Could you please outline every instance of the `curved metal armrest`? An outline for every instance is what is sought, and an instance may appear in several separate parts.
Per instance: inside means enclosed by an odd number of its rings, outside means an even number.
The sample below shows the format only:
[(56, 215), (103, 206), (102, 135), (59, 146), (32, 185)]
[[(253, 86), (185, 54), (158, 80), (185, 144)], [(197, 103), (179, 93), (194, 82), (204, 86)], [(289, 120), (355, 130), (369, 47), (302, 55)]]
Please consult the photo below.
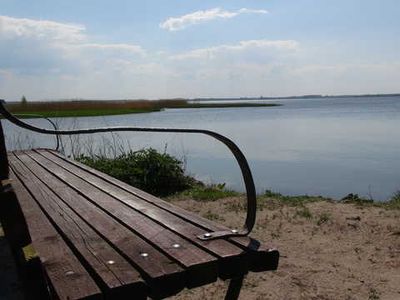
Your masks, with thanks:
[(240, 167), (245, 185), (247, 200), (247, 213), (245, 223), (241, 230), (234, 229), (230, 231), (226, 231), (208, 232), (198, 236), (199, 239), (205, 240), (238, 236), (245, 236), (249, 234), (253, 228), (256, 217), (256, 193), (253, 178), (247, 161), (244, 155), (235, 143), (226, 137), (218, 133), (212, 131), (199, 129), (160, 128), (132, 127), (117, 127), (95, 128), (71, 130), (52, 130), (35, 127), (20, 120), (10, 113), (4, 106), (5, 101), (0, 99), (0, 113), (8, 120), (16, 125), (29, 130), (44, 134), (66, 135), (83, 134), (106, 132), (120, 132), (125, 131), (148, 132), (190, 133), (204, 134), (214, 138), (226, 145), (230, 150), (236, 159)]

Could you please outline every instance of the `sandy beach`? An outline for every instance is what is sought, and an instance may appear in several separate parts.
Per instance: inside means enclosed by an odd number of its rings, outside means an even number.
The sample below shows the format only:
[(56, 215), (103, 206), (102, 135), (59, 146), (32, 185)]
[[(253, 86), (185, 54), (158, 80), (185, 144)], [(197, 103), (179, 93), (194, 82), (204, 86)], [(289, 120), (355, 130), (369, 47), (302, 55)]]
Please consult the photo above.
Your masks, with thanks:
[[(378, 207), (322, 201), (309, 203), (300, 206), (292, 206), (267, 199), (258, 213), (257, 224), (252, 234), (256, 238), (279, 249), (281, 255), (279, 268), (276, 272), (262, 273), (251, 273), (246, 277), (240, 299), (394, 299), (400, 299), (400, 210), (390, 210)], [(200, 202), (192, 200), (172, 200), (176, 204), (234, 228), (241, 225), (245, 215), (243, 208), (244, 198), (233, 197), (210, 202)], [(220, 281), (205, 287), (185, 291), (172, 299), (223, 299), (227, 286), (227, 282)]]

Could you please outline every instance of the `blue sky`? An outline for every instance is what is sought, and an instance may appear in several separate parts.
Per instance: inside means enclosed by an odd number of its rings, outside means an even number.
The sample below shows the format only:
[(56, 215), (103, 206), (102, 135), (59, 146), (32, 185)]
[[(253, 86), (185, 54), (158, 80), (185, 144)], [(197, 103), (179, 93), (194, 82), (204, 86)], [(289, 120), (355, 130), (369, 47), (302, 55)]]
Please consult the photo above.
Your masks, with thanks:
[(17, 101), (23, 94), (29, 99), (49, 99), (80, 98), (113, 99), (190, 97), (270, 96), (312, 94), (400, 93), (400, 1), (396, 0), (329, 0), (179, 1), (175, 0), (143, 1), (112, 1), (92, 0), (70, 1), (38, 0), (32, 1), (0, 0), (0, 98)]

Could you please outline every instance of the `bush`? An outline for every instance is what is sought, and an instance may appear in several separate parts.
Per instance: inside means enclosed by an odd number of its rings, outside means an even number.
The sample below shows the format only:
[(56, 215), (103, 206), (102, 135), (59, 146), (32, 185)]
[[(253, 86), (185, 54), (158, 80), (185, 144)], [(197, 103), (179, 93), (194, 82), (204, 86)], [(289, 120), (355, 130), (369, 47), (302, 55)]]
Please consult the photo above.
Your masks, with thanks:
[(188, 196), (194, 199), (194, 200), (205, 201), (214, 201), (218, 199), (223, 198), (237, 196), (240, 194), (236, 192), (225, 188), (225, 184), (216, 184), (208, 185), (198, 184), (192, 188), (184, 193), (184, 195)]
[(97, 156), (91, 157), (82, 155), (76, 159), (85, 164), (109, 175), (131, 185), (150, 193), (159, 196), (167, 196), (184, 190), (192, 187), (197, 182), (194, 178), (185, 175), (181, 161), (165, 153), (161, 154), (152, 148), (133, 151), (120, 155), (115, 158), (109, 158), (102, 156)]
[(374, 200), (372, 199), (366, 199), (358, 196), (358, 194), (353, 194), (351, 193), (341, 199), (341, 202), (348, 203), (352, 203), (361, 205), (366, 204), (373, 204)]
[(395, 209), (400, 209), (400, 191), (396, 191), (398, 192), (395, 192), (391, 199), (387, 202), (387, 206), (390, 208)]

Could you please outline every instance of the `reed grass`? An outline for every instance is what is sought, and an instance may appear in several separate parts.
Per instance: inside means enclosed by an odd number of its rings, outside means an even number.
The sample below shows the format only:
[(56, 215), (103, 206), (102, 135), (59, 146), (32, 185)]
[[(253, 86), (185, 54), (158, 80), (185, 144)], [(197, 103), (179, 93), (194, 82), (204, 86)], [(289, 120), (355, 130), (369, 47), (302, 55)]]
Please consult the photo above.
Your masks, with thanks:
[(83, 100), (61, 101), (31, 102), (18, 102), (7, 103), (7, 107), (12, 113), (33, 114), (37, 114), (48, 117), (69, 117), (90, 116), (109, 115), (118, 114), (139, 113), (159, 111), (170, 106), (175, 107), (183, 106), (187, 103), (186, 100), (180, 99), (173, 99), (169, 100), (156, 100), (152, 101), (148, 100)]
[(16, 114), (31, 114), (40, 115), (44, 117), (71, 117), (94, 116), (125, 114), (138, 113), (146, 113), (158, 111), (169, 108), (179, 109), (184, 108), (202, 108), (255, 107), (262, 107), (277, 106), (280, 104), (268, 103), (194, 103), (190, 103), (184, 99), (164, 99), (162, 100), (82, 100), (60, 101), (32, 102), (13, 102), (5, 104), (9, 111)]

